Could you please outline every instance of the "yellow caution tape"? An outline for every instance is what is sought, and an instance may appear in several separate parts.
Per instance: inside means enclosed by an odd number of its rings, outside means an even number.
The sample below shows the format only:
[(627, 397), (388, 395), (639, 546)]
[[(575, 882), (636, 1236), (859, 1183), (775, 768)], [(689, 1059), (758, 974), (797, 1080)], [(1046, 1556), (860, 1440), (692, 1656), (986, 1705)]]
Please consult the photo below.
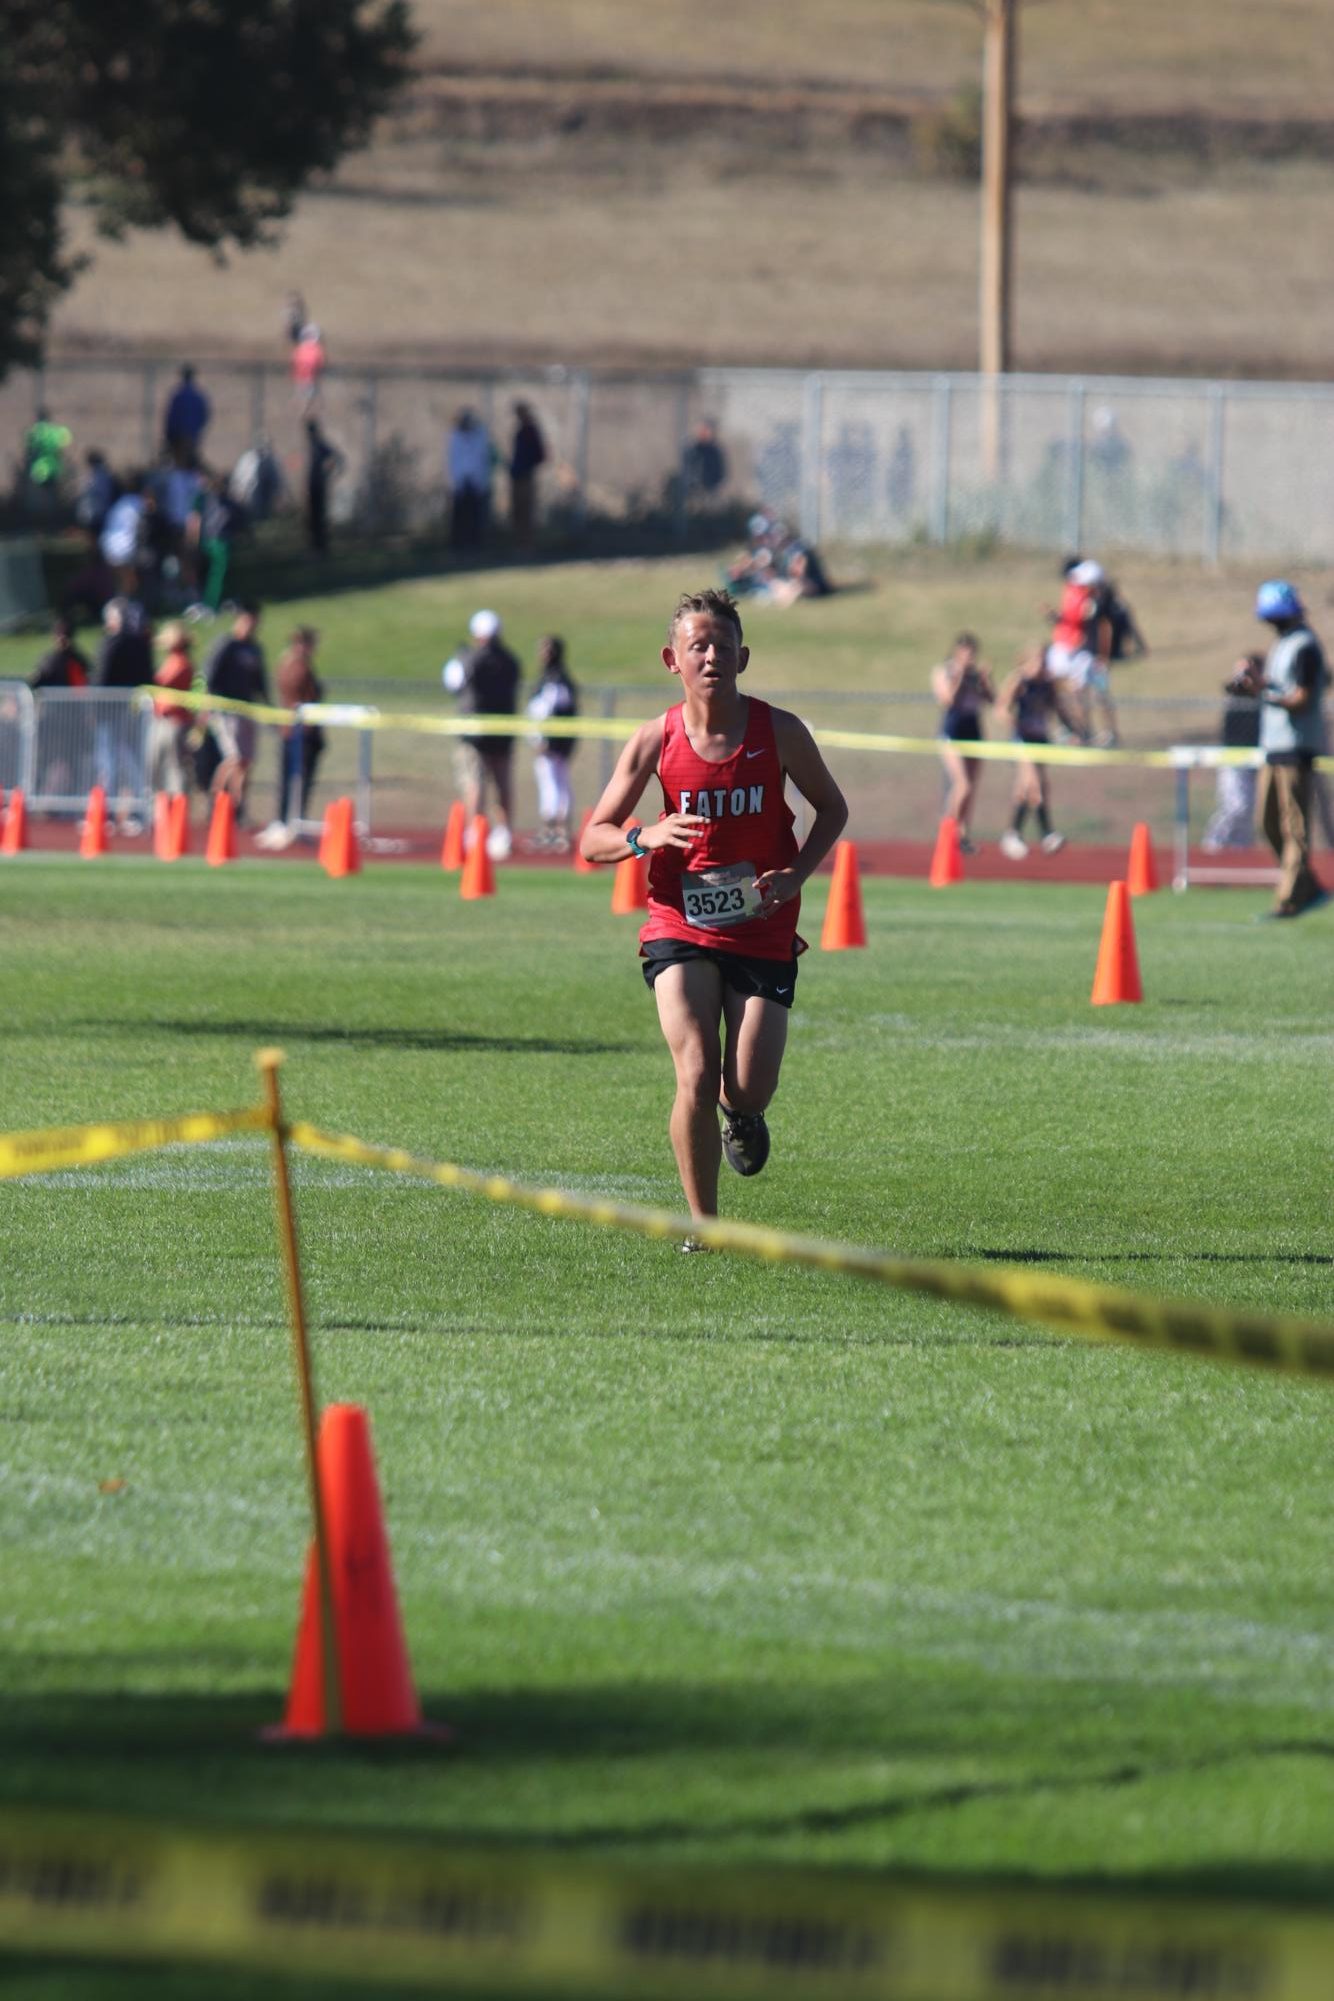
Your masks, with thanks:
[[(199, 711), (217, 710), (249, 716), (257, 722), (291, 725), (295, 720), (374, 731), (393, 731), (449, 737), (506, 736), (570, 737), (624, 741), (648, 719), (592, 717), (533, 719), (520, 715), (443, 715), (381, 710), (368, 704), (312, 703), (295, 711), (235, 701), (196, 692), (170, 690), (172, 701)], [(1007, 740), (955, 742), (952, 747), (971, 759), (1077, 766), (1125, 766), (1162, 769), (1256, 765), (1255, 750), (1212, 746), (1180, 746), (1162, 750), (1106, 749), (1080, 744), (1026, 744)], [(942, 739), (813, 727), (811, 734), (822, 748), (939, 756), (945, 743)], [(1334, 758), (1320, 758), (1316, 767), (1334, 772)], [(139, 693), (163, 692), (145, 687)]]
[(1300, 1375), (1334, 1378), (1334, 1326), (1293, 1316), (1232, 1311), (1192, 1301), (1161, 1299), (1093, 1282), (1014, 1269), (969, 1267), (942, 1260), (903, 1260), (855, 1246), (729, 1221), (697, 1222), (672, 1212), (584, 1197), (551, 1188), (534, 1188), (456, 1165), (422, 1160), (402, 1150), (370, 1145), (354, 1137), (328, 1134), (299, 1120), (285, 1129), (291, 1143), (313, 1154), (420, 1178), (554, 1218), (576, 1219), (657, 1239), (695, 1237), (709, 1247), (775, 1263), (790, 1263), (853, 1276), (1054, 1327), (1082, 1338), (1123, 1341)]
[(0, 1134), (0, 1178), (13, 1178), (98, 1163), (129, 1153), (150, 1150), (174, 1144), (209, 1141), (234, 1132), (271, 1130), (271, 1118), (263, 1106), (220, 1113), (200, 1113), (165, 1119), (149, 1119)]
[(1325, 1911), (1010, 1887), (930, 1886), (778, 1868), (770, 1872), (623, 1868), (480, 1851), (455, 1854), (399, 1839), (373, 1843), (323, 1834), (183, 1829), (78, 1815), (16, 1814), (0, 1818), (0, 1945), (11, 1951), (224, 1963), (367, 1983), (626, 1997), (867, 1997), (869, 2001), (1272, 2001), (1328, 2001), (1334, 1922)]

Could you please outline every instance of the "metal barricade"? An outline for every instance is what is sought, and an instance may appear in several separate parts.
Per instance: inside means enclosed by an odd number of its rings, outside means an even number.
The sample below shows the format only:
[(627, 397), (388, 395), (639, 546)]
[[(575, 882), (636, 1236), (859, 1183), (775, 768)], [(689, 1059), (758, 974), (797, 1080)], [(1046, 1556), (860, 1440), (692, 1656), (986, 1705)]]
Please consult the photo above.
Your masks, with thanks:
[(152, 709), (131, 689), (49, 689), (41, 691), (37, 706), (30, 805), (37, 813), (81, 814), (91, 786), (101, 783), (113, 808), (120, 816), (146, 820), (150, 809), (149, 741)]

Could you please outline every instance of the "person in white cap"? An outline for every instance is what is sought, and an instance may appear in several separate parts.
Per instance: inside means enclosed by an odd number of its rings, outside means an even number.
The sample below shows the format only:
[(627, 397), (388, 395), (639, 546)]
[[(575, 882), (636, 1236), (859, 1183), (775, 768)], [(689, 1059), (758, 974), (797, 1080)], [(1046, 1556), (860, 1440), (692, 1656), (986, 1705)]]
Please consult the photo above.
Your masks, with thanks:
[[(491, 609), (479, 609), (469, 621), (470, 643), (445, 664), (442, 677), (447, 690), (458, 696), (461, 713), (473, 715), (514, 715), (521, 676), (520, 663), (501, 639), (501, 618)], [(488, 791), (495, 795), (487, 851), (493, 859), (505, 860), (512, 851), (512, 760), (514, 737), (505, 733), (460, 737), (455, 768), (470, 829), (475, 815), (486, 811)]]

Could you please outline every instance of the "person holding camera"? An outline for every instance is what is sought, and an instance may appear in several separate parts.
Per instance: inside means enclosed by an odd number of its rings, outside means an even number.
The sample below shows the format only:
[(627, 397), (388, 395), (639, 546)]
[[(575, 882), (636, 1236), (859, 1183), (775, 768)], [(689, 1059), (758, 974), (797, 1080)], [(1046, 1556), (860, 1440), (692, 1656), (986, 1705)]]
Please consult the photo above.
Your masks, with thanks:
[[(1200, 844), (1205, 852), (1216, 853), (1229, 848), (1249, 848), (1253, 841), (1258, 772), (1254, 766), (1220, 765), (1217, 770), (1215, 808)], [(1229, 749), (1257, 749), (1260, 741), (1260, 711), (1258, 693), (1265, 657), (1258, 652), (1239, 656), (1223, 689), (1227, 699), (1223, 712), (1220, 734), (1220, 746)]]
[(1293, 919), (1329, 900), (1311, 866), (1311, 825), (1316, 759), (1326, 748), (1322, 703), (1330, 678), (1322, 646), (1309, 624), (1300, 595), (1289, 581), (1273, 578), (1260, 584), (1255, 603), (1256, 618), (1272, 626), (1275, 635), (1258, 676), (1248, 672), (1246, 682), (1258, 695), (1261, 706), (1260, 745), (1266, 760), (1260, 775), (1259, 808), (1264, 835), (1279, 861), (1280, 875), (1273, 919)]

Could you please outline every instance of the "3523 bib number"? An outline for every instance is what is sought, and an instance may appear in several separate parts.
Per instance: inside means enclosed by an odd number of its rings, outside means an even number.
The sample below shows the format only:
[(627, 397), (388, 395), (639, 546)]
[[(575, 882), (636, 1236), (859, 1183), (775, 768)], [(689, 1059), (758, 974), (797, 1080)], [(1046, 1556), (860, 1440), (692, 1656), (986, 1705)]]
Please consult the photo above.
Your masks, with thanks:
[(763, 898), (754, 883), (756, 870), (753, 864), (743, 861), (715, 869), (685, 875), (682, 880), (683, 913), (688, 924), (698, 928), (730, 927), (753, 919), (763, 909)]

